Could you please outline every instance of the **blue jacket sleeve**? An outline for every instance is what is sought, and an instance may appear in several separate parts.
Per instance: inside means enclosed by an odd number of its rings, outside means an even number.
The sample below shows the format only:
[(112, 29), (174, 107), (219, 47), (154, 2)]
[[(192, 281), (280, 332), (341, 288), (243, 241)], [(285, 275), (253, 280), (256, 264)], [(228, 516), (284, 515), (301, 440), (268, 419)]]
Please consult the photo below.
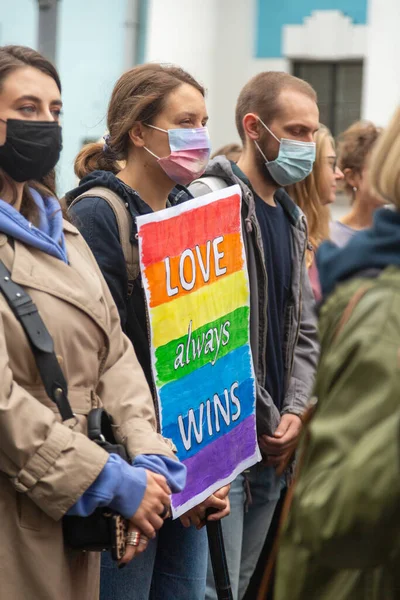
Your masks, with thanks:
[(131, 466), (119, 456), (115, 454), (110, 454), (109, 459), (98, 477), (70, 509), (67, 514), (78, 516), (89, 516), (97, 507), (109, 507), (123, 516), (128, 519), (134, 515), (142, 500), (146, 489), (147, 479), (145, 468)]
[(146, 469), (164, 476), (172, 492), (175, 493), (182, 491), (186, 482), (186, 466), (182, 463), (164, 456), (158, 455), (138, 455), (133, 461), (133, 466)]
[(126, 518), (131, 518), (139, 507), (145, 492), (147, 479), (145, 469), (164, 476), (173, 493), (179, 492), (184, 488), (186, 481), (186, 467), (181, 463), (163, 456), (155, 455), (139, 455), (134, 460), (132, 466), (115, 454), (111, 454), (106, 464), (98, 477), (70, 509), (67, 514), (84, 517), (92, 514), (96, 508), (108, 506)]

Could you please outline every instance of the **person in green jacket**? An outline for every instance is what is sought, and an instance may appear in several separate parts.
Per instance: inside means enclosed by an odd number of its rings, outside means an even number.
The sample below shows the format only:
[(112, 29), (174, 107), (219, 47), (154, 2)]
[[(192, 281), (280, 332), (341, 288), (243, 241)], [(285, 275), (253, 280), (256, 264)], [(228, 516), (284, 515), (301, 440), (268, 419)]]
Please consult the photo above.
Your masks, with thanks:
[(371, 183), (380, 196), (396, 205), (394, 210), (382, 209), (376, 212), (372, 228), (355, 236), (344, 249), (339, 249), (328, 241), (322, 245), (317, 258), (324, 300), (320, 313), (321, 356), (314, 389), (315, 413), (304, 433), (289, 515), (284, 526), (278, 557), (275, 600), (392, 600), (400, 598), (400, 107), (375, 149), (371, 164)]

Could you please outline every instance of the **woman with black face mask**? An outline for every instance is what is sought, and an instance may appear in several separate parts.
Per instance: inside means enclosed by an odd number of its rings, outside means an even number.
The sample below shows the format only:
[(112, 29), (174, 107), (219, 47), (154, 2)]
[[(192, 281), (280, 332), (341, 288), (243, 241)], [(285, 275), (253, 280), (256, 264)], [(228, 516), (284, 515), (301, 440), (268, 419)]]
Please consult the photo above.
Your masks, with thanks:
[[(99, 553), (72, 551), (65, 542), (62, 523), (64, 515), (86, 517), (104, 505), (128, 519), (127, 549), (119, 564), (124, 565), (144, 548), (135, 532), (138, 528), (149, 538), (154, 537), (168, 511), (171, 492), (181, 490), (185, 481), (185, 468), (176, 460), (169, 444), (157, 433), (151, 394), (131, 345), (122, 332), (118, 313), (94, 258), (77, 230), (64, 219), (53, 189), (54, 177), (52, 170), (57, 163), (62, 145), (59, 121), (61, 106), (61, 84), (55, 68), (36, 51), (20, 46), (0, 47), (0, 267), (3, 271), (0, 298), (0, 503), (2, 518), (0, 542), (1, 597), (17, 600), (54, 598), (96, 600), (99, 594)], [(19, 301), (28, 292), (53, 340), (56, 357), (68, 384), (69, 415), (63, 417), (46, 392), (27, 336), (12, 308), (14, 283), (20, 286), (14, 296)], [(108, 452), (87, 437), (87, 414), (100, 405), (112, 416), (117, 443), (124, 444), (129, 460)], [(19, 309), (25, 322), (33, 311), (20, 303)], [(153, 467), (149, 467), (148, 455), (154, 456)], [(37, 337), (41, 331), (35, 326), (32, 334)]]

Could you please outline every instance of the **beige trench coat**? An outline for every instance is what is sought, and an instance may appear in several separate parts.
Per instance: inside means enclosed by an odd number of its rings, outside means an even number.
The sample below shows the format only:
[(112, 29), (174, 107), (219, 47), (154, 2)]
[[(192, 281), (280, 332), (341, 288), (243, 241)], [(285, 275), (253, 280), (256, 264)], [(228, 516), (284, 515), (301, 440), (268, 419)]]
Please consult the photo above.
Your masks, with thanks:
[(125, 443), (131, 457), (141, 453), (160, 454), (173, 457), (171, 446), (157, 433), (153, 403), (146, 381), (130, 343), (121, 331), (118, 313), (94, 258), (77, 230), (65, 221), (64, 228), (70, 265), (17, 241), (11, 247), (4, 234), (0, 234), (0, 258), (11, 271), (13, 280), (23, 286), (33, 299), (54, 340), (55, 350), (69, 385), (69, 400), (80, 423), (61, 424), (57, 409), (45, 394), (26, 336), (0, 293), (0, 600), (97, 600), (99, 583), (99, 554), (72, 552), (64, 547), (60, 519), (96, 478), (107, 461), (108, 454), (85, 436), (86, 416), (91, 409), (102, 403), (115, 419), (117, 438)]

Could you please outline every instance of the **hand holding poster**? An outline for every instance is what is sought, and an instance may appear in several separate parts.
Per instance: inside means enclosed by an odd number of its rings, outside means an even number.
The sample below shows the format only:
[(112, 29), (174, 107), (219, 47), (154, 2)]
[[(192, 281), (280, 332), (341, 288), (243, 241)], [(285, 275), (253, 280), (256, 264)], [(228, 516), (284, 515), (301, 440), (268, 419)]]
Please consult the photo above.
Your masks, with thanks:
[(202, 501), (223, 485), (230, 482), (242, 471), (260, 460), (256, 434), (255, 407), (255, 386), (249, 339), (249, 287), (241, 226), (241, 191), (239, 186), (233, 186), (167, 209), (137, 218), (141, 267), (150, 323), (152, 365), (158, 400), (162, 436), (172, 439), (177, 448), (179, 458), (187, 467), (188, 472), (186, 489), (172, 497), (173, 517), (179, 516)]

